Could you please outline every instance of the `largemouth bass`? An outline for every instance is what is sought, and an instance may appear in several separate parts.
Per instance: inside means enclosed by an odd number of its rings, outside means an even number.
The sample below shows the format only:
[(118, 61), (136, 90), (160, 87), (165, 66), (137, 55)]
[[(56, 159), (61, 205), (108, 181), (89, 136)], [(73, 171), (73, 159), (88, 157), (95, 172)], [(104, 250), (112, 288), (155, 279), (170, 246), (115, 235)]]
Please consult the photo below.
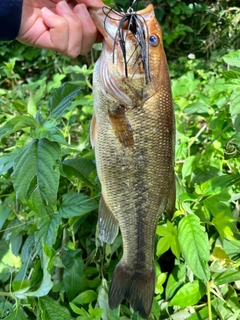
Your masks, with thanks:
[(127, 14), (114, 12), (109, 7), (99, 8), (91, 8), (90, 13), (98, 29), (103, 34), (103, 49), (100, 57), (95, 65), (93, 81), (94, 113), (91, 126), (91, 141), (95, 151), (98, 175), (102, 186), (102, 195), (100, 200), (98, 224), (101, 239), (105, 242), (112, 243), (116, 237), (120, 226), (123, 243), (123, 255), (114, 272), (109, 291), (109, 305), (113, 310), (126, 298), (134, 309), (141, 317), (147, 318), (150, 313), (155, 289), (154, 245), (156, 227), (159, 216), (165, 211), (173, 212), (175, 205), (174, 157), (175, 124), (168, 67), (163, 46), (161, 29), (155, 17), (153, 6), (149, 5), (146, 9), (134, 13), (131, 9)]

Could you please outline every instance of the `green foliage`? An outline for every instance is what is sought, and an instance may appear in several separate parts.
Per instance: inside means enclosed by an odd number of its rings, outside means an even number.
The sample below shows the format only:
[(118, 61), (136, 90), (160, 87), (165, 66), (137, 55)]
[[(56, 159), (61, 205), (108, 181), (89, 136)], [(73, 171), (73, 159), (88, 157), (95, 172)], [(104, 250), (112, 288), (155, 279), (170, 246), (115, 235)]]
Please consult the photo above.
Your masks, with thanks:
[[(110, 245), (101, 243), (96, 226), (100, 187), (96, 172), (94, 157), (89, 140), (89, 129), (92, 112), (91, 77), (93, 70), (92, 57), (97, 58), (99, 51), (93, 51), (90, 57), (83, 58), (79, 61), (71, 61), (44, 50), (24, 47), (16, 42), (1, 45), (0, 56), (1, 69), (0, 106), (0, 287), (0, 319), (92, 319), (114, 320), (141, 319), (125, 302), (115, 310), (110, 310), (108, 304), (108, 290), (113, 271), (122, 256), (121, 235)], [(239, 289), (240, 277), (239, 207), (240, 191), (240, 135), (239, 130), (240, 98), (239, 87), (240, 81), (239, 50), (233, 50), (239, 40), (237, 36), (239, 11), (232, 0), (227, 8), (225, 1), (214, 6), (211, 2), (189, 4), (181, 1), (167, 1), (155, 0), (156, 14), (162, 23), (169, 62), (176, 118), (176, 165), (177, 195), (176, 211), (172, 219), (163, 218), (157, 227), (155, 264), (157, 273), (155, 295), (150, 319), (238, 319), (240, 315)], [(121, 6), (128, 7), (128, 1), (122, 1)], [(214, 36), (214, 43), (210, 45), (210, 38)], [(145, 3), (140, 0), (139, 7)]]

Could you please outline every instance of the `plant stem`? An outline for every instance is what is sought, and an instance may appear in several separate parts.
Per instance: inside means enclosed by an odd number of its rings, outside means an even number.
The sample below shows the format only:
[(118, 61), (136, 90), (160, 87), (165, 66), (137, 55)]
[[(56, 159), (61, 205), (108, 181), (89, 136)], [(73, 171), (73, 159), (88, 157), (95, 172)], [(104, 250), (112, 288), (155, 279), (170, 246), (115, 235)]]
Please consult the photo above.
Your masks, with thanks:
[(208, 312), (209, 320), (212, 320), (212, 316), (211, 303), (211, 285), (209, 281), (207, 283), (207, 296), (208, 308)]

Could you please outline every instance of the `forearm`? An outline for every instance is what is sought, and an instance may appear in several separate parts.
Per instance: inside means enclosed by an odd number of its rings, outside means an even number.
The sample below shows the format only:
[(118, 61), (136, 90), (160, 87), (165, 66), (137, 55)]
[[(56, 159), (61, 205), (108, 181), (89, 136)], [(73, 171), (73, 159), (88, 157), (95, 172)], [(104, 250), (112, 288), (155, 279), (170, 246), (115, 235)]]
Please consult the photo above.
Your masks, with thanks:
[(0, 0), (0, 41), (11, 40), (15, 39), (17, 37), (19, 30), (21, 21), (22, 11), (22, 4), (23, 0)]

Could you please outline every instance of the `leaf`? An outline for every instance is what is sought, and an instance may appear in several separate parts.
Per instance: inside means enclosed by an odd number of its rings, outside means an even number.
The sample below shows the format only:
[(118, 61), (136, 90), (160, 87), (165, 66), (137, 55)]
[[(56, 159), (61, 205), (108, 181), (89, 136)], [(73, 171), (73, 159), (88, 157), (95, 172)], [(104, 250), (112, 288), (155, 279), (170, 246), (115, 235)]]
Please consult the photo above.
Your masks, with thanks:
[(93, 183), (89, 180), (89, 176), (92, 172), (96, 170), (96, 166), (94, 165), (93, 161), (89, 159), (80, 158), (78, 159), (69, 159), (62, 162), (63, 166), (63, 170), (67, 177), (74, 176), (78, 178), (88, 185), (93, 187)]
[(68, 299), (70, 300), (74, 299), (76, 295), (79, 291), (79, 289), (81, 285), (83, 277), (83, 267), (84, 265), (82, 257), (82, 252), (75, 257), (74, 264), (69, 268), (64, 269), (63, 277), (63, 281), (64, 287), (65, 288)]
[(48, 267), (50, 259), (45, 252), (47, 251), (47, 248), (45, 244), (44, 246), (42, 262), (43, 278), (40, 285), (38, 289), (34, 291), (30, 291), (31, 287), (27, 287), (16, 292), (14, 292), (14, 296), (20, 299), (23, 299), (27, 297), (42, 297), (48, 294), (51, 289), (53, 285), (52, 281), (51, 280), (51, 275), (48, 271)]
[(91, 290), (87, 290), (83, 292), (78, 295), (72, 302), (75, 304), (81, 305), (84, 304), (89, 304), (91, 302), (96, 300), (97, 299), (97, 295), (95, 291)]
[(184, 285), (179, 289), (171, 301), (170, 300), (169, 306), (178, 306), (182, 308), (184, 308), (188, 306), (192, 306), (198, 303), (198, 302), (206, 292), (206, 287), (201, 281), (197, 280), (195, 280), (195, 281), (191, 283), (191, 282)]
[(239, 181), (239, 175), (235, 174), (230, 174), (232, 175), (224, 175), (218, 176), (201, 184), (199, 187), (196, 187), (196, 191), (198, 194), (202, 194), (206, 196), (209, 195), (213, 195), (218, 194), (221, 192), (230, 185), (234, 184)]
[(176, 265), (172, 272), (169, 276), (166, 287), (166, 292), (165, 290), (167, 300), (171, 299), (174, 294), (175, 294), (176, 290), (180, 288), (182, 286), (185, 281), (186, 275), (186, 269), (184, 264), (181, 264), (177, 266)]
[(157, 248), (157, 255), (161, 255), (165, 252), (170, 248), (178, 260), (180, 259), (180, 250), (178, 238), (177, 229), (168, 219), (167, 223), (167, 227), (162, 226), (158, 226), (157, 229), (157, 233), (158, 235), (163, 237), (158, 241)]
[(225, 79), (236, 79), (240, 78), (240, 72), (234, 71), (235, 70), (231, 70), (223, 72), (223, 75)]
[(238, 132), (240, 132), (240, 89), (237, 89), (231, 94), (230, 99), (230, 108), (231, 118), (233, 123), (234, 129)]
[(51, 111), (49, 116), (50, 118), (54, 118), (55, 120), (59, 120), (71, 106), (71, 104), (75, 97), (80, 93), (82, 89), (80, 85), (78, 84), (74, 84), (69, 82), (65, 82), (62, 86), (58, 88), (53, 91), (53, 96), (50, 98), (49, 103), (49, 107)]
[(39, 305), (41, 309), (42, 316), (41, 319), (44, 320), (71, 320), (73, 319), (69, 311), (66, 307), (61, 306), (59, 302), (54, 300), (49, 297), (46, 296), (39, 299)]
[(56, 205), (57, 195), (60, 173), (59, 168), (57, 163), (60, 159), (60, 148), (58, 144), (45, 139), (34, 140), (27, 146), (20, 150), (14, 160), (14, 171), (12, 175), (12, 179), (17, 196), (22, 202), (27, 204), (30, 208), (40, 216), (44, 216), (53, 213)]
[(225, 239), (223, 239), (220, 244), (221, 245), (222, 245), (224, 250), (229, 257), (233, 260), (239, 260), (240, 258), (240, 242), (238, 241), (229, 241)]
[(204, 227), (201, 226), (200, 220), (196, 215), (190, 214), (182, 219), (179, 224), (178, 237), (180, 245), (181, 250), (185, 260), (189, 267), (196, 277), (204, 281), (208, 281), (210, 276), (209, 272), (209, 268), (207, 263), (209, 259), (210, 255), (208, 240), (208, 238)]
[(204, 104), (200, 102), (197, 102), (193, 103), (189, 105), (183, 109), (183, 112), (187, 114), (196, 114), (207, 113), (209, 112), (209, 108)]
[(103, 311), (102, 318), (102, 320), (117, 320), (119, 319), (120, 311), (120, 307), (119, 305), (116, 309), (112, 310), (109, 308), (108, 299), (107, 281), (104, 279), (103, 278), (102, 283), (99, 289), (98, 296), (97, 300), (100, 307)]
[(49, 245), (49, 246), (53, 246), (55, 244), (57, 236), (59, 225), (60, 227), (60, 217), (58, 213), (55, 213), (54, 215), (50, 217), (46, 217), (43, 219), (41, 219), (38, 225), (38, 229), (34, 234), (35, 239), (36, 247), (39, 253), (42, 249), (42, 243), (45, 243)]
[(226, 270), (228, 269), (223, 269), (221, 272), (217, 272), (213, 274), (212, 275), (212, 279), (213, 279), (215, 284), (217, 285), (221, 285), (223, 284), (235, 282), (240, 280), (240, 271), (234, 269)]
[(230, 53), (223, 56), (223, 58), (224, 62), (232, 66), (240, 67), (240, 50), (235, 50), (237, 51), (234, 51)]
[(29, 318), (27, 317), (26, 316), (24, 312), (21, 308), (18, 308), (16, 309), (10, 314), (6, 317), (5, 316), (4, 320), (26, 320)]
[(78, 217), (89, 213), (98, 208), (98, 204), (95, 200), (90, 198), (82, 193), (71, 192), (69, 193), (64, 195), (63, 197), (63, 201), (59, 209), (60, 216), (64, 218)]
[(232, 219), (234, 218), (228, 216), (224, 211), (220, 212), (213, 218), (212, 222), (213, 224), (216, 228), (219, 233), (219, 234), (222, 239), (225, 238), (229, 240), (236, 240), (234, 236), (235, 227), (234, 223), (236, 223), (235, 219)]
[(10, 135), (10, 134), (23, 129), (23, 128), (30, 127), (34, 128), (38, 126), (39, 124), (36, 119), (31, 116), (17, 116), (13, 118), (5, 123), (0, 129), (0, 139), (4, 137), (5, 136)]

